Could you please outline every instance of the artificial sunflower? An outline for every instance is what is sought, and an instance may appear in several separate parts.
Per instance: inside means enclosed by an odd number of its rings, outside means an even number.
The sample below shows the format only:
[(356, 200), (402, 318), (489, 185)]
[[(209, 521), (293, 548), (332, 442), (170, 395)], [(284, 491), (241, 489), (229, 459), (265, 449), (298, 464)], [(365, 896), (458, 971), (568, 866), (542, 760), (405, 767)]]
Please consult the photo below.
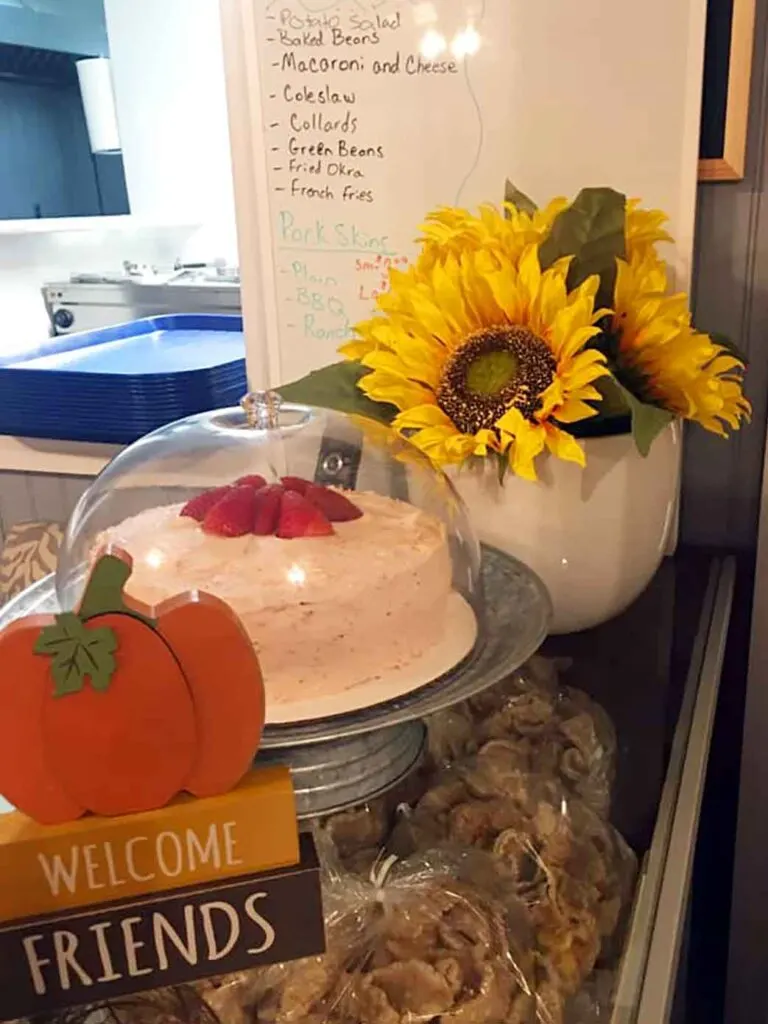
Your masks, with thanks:
[(660, 243), (672, 243), (674, 238), (663, 228), (669, 218), (663, 211), (655, 209), (641, 209), (639, 199), (629, 199), (626, 204), (625, 228), (626, 260), (644, 259), (650, 256), (656, 257), (656, 245)]
[(585, 455), (574, 435), (602, 436), (631, 429), (639, 452), (647, 456), (656, 437), (675, 417), (691, 419), (720, 435), (749, 419), (751, 408), (741, 389), (745, 363), (733, 349), (694, 329), (686, 295), (669, 293), (666, 269), (656, 246), (673, 240), (665, 230), (666, 215), (610, 188), (585, 188), (570, 202), (557, 198), (542, 209), (507, 181), (503, 206), (482, 206), (477, 213), (441, 206), (422, 224), (419, 253), (406, 271), (390, 271), (390, 291), (376, 298), (377, 314), (355, 327), (355, 337), (340, 349), (346, 360), (318, 370), (280, 390), (293, 401), (323, 404), (372, 418), (411, 441), (437, 465), (457, 464), (473, 456), (491, 456), (523, 478), (536, 479), (536, 459), (543, 451), (584, 466)]
[[(378, 301), (380, 315), (357, 326), (358, 340), (340, 350), (371, 371), (360, 380), (359, 387), (371, 400), (397, 407), (391, 426), (440, 465), (461, 463), (470, 456), (505, 455), (514, 473), (535, 480), (534, 458), (546, 448), (558, 457), (584, 465), (584, 453), (577, 441), (560, 427), (596, 414), (591, 402), (601, 397), (593, 383), (608, 372), (601, 352), (585, 348), (596, 334), (594, 301), (599, 279), (591, 278), (572, 291), (567, 288), (568, 261), (564, 259), (542, 272), (537, 245), (528, 245), (518, 261), (504, 262), (501, 248), (448, 252), (408, 272), (392, 275), (390, 292)], [(503, 235), (505, 220), (498, 211), (495, 226), (486, 210), (482, 230)]]
[(606, 335), (609, 361), (616, 379), (641, 402), (663, 409), (675, 416), (691, 420), (722, 436), (726, 436), (726, 428), (738, 429), (742, 420), (750, 419), (751, 405), (742, 393), (743, 362), (709, 337), (693, 328), (686, 295), (669, 295), (666, 269), (651, 250), (644, 255), (619, 261), (615, 291), (614, 311)]
[(569, 204), (566, 198), (555, 198), (543, 209), (529, 213), (510, 202), (504, 203), (501, 209), (489, 204), (482, 205), (477, 215), (460, 208), (442, 207), (429, 214), (421, 228), (420, 251), (416, 267), (424, 272), (450, 255), (457, 257), (470, 252), (484, 252), (493, 258), (499, 268), (515, 266), (529, 246), (538, 244), (548, 236), (555, 220)]

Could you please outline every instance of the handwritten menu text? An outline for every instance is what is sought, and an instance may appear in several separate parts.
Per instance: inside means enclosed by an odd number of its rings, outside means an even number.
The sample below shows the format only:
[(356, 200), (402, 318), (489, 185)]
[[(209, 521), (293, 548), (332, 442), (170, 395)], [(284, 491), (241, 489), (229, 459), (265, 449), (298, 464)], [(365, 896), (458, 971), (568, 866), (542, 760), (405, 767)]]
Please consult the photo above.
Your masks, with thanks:
[(419, 224), (437, 199), (454, 203), (477, 162), (482, 134), (479, 106), (468, 85), (466, 57), (474, 51), (460, 39), (473, 40), (460, 16), (447, 37), (442, 24), (423, 24), (423, 10), (434, 6), (399, 0), (273, 0), (261, 11), (258, 24), (265, 154), (284, 378), (288, 379), (332, 359), (339, 344), (350, 336), (355, 322), (371, 315), (376, 297), (388, 288), (390, 269), (403, 269), (412, 257)]

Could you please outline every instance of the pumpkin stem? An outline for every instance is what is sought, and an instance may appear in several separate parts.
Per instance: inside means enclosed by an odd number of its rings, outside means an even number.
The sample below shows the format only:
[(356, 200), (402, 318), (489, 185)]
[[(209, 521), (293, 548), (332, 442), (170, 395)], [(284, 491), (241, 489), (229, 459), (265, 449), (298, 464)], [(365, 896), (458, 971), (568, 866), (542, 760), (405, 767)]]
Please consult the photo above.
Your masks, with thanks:
[(126, 605), (124, 595), (124, 588), (131, 574), (131, 567), (121, 559), (113, 555), (104, 554), (96, 563), (92, 571), (85, 590), (79, 610), (80, 619), (84, 622), (93, 617), (109, 613), (121, 613), (130, 615), (152, 625), (150, 621)]

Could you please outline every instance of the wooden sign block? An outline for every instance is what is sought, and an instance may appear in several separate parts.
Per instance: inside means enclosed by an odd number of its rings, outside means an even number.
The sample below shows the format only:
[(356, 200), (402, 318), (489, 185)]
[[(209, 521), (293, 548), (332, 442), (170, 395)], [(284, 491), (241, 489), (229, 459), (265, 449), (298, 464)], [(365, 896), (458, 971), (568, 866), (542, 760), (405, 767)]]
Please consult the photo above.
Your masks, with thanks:
[(311, 837), (302, 836), (300, 864), (267, 874), (247, 875), (202, 886), (192, 886), (142, 899), (126, 899), (82, 911), (28, 920), (0, 928), (0, 1020), (8, 1021), (107, 1001), (145, 991), (315, 955), (324, 952), (323, 918), (318, 860)]
[(253, 769), (265, 719), (264, 685), (254, 645), (231, 608), (219, 599), (199, 592), (181, 594), (155, 607), (141, 605), (124, 593), (133, 565), (126, 553), (110, 549), (95, 559), (78, 612), (22, 618), (0, 632), (0, 980), (0, 1021), (34, 1018), (83, 1006), (87, 1015), (112, 1001), (148, 991), (316, 954), (324, 949), (324, 925), (317, 856), (311, 839), (299, 835), (290, 769), (276, 765)]
[(237, 788), (222, 796), (198, 801), (186, 796), (159, 810), (117, 818), (90, 817), (60, 826), (41, 827), (17, 811), (0, 817), (0, 922), (193, 885), (202, 885), (229, 878), (296, 864), (300, 860), (294, 796), (289, 769), (279, 766), (254, 769)]

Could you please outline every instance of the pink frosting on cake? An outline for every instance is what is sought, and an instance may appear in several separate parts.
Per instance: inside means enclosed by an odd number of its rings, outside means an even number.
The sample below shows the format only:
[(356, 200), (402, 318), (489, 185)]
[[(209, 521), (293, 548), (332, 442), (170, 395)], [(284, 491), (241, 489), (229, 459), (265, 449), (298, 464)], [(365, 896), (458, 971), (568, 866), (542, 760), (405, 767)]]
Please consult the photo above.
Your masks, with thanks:
[(152, 508), (126, 520), (101, 536), (98, 547), (108, 542), (126, 550), (135, 562), (127, 592), (150, 605), (187, 590), (204, 590), (226, 600), (239, 616), (258, 650), (264, 674), (269, 708), (345, 690), (406, 666), (443, 638), (453, 571), (442, 521), (406, 503), (375, 494), (355, 492), (353, 501), (364, 513), (361, 519), (334, 524), (334, 536), (285, 540), (272, 536), (217, 537), (206, 534), (195, 520), (179, 516), (180, 505)]

